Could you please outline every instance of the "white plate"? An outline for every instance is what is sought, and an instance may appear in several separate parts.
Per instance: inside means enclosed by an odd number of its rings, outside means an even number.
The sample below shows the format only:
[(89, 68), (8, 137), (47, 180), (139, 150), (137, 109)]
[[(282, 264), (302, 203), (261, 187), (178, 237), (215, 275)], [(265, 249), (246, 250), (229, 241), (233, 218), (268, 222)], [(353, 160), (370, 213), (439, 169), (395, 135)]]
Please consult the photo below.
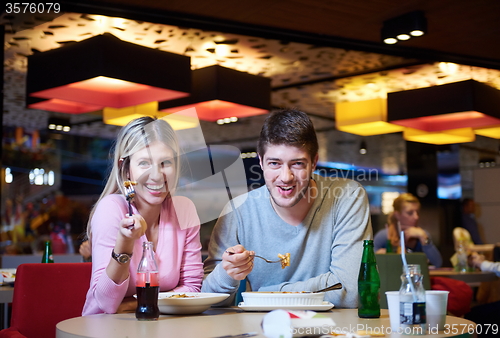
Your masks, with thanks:
[[(229, 294), (224, 293), (178, 292), (160, 292), (159, 297), (158, 304), (161, 314), (195, 314), (203, 312), (208, 309), (212, 305), (220, 302), (229, 297)], [(186, 298), (169, 298), (170, 296), (184, 294), (192, 297)]]
[(282, 306), (315, 305), (322, 305), (325, 293), (323, 292), (316, 293), (306, 292), (242, 292), (243, 302), (249, 306), (257, 305), (262, 306)]
[(245, 305), (243, 301), (239, 303), (238, 307), (246, 311), (270, 311), (279, 309), (288, 310), (304, 310), (321, 311), (325, 311), (329, 310), (335, 306), (329, 302), (325, 301), (320, 305), (285, 305), (281, 306), (269, 305)]
[(15, 268), (12, 268), (8, 269), (0, 269), (0, 273), (2, 278), (3, 278), (3, 283), (7, 284), (9, 283), (13, 283), (15, 280), (16, 269)]

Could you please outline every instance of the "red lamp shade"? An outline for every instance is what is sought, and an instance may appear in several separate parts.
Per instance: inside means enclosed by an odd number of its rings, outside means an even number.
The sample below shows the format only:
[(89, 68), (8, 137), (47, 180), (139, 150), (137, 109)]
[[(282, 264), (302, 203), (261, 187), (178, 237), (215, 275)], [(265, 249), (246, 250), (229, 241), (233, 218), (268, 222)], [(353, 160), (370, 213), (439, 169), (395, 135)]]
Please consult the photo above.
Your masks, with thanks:
[(429, 132), (463, 128), (478, 128), (500, 124), (500, 91), (488, 85), (472, 80), (465, 81), (430, 87), (399, 92), (389, 93), (387, 101), (388, 109), (388, 121), (394, 124)]
[(219, 66), (219, 64), (192, 71), (192, 92), (190, 97), (174, 100), (159, 103), (159, 110), (165, 112), (171, 113), (190, 108), (196, 108), (199, 119), (213, 122), (223, 118), (234, 117), (238, 118), (264, 114), (270, 110), (271, 106), (271, 87), (269, 78), (254, 75)]
[(41, 99), (33, 97), (28, 96), (26, 99), (28, 109), (29, 108), (57, 112), (71, 114), (79, 114), (91, 112), (103, 109), (105, 107), (101, 106), (76, 102), (58, 99)]
[[(92, 108), (75, 108), (77, 102), (88, 106), (121, 108), (153, 101), (163, 101), (188, 96), (191, 89), (191, 80), (190, 57), (161, 51), (123, 41), (110, 34), (103, 34), (49, 51), (28, 56), (27, 89), (27, 95), (50, 100), (41, 109), (54, 108), (54, 99), (74, 102), (74, 104), (66, 104), (68, 113)], [(60, 108), (64, 105), (60, 101), (56, 101)]]

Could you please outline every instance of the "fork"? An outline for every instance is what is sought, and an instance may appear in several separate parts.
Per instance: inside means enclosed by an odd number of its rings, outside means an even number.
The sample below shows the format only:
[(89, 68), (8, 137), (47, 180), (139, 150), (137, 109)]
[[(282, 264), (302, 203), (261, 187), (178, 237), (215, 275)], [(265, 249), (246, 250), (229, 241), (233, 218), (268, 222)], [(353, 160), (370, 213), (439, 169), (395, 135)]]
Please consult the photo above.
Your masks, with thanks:
[[(267, 262), (268, 263), (281, 263), (281, 260), (274, 261), (270, 260), (267, 259), (261, 256), (257, 255), (249, 255), (252, 257), (256, 257), (261, 259)], [(230, 255), (236, 254), (234, 252), (228, 251), (226, 249), (226, 253), (228, 253)]]

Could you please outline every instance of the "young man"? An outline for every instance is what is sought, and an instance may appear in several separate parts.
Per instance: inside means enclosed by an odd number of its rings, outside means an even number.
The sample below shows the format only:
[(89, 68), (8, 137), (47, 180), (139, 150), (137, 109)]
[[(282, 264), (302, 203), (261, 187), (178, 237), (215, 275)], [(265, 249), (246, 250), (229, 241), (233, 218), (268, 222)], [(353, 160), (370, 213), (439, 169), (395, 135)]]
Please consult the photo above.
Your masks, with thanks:
[[(257, 148), (266, 186), (251, 191), (242, 205), (237, 201), (243, 197), (237, 197), (233, 204), (229, 203), (226, 208), (236, 205), (240, 206), (219, 218), (214, 228), (209, 246), (209, 255), (205, 263), (205, 279), (202, 286), (202, 292), (215, 292), (236, 293), (240, 281), (246, 278), (252, 291), (315, 291), (340, 282), (344, 289), (326, 292), (325, 300), (332, 302), (337, 307), (357, 308), (357, 281), (362, 252), (362, 240), (373, 238), (367, 196), (361, 185), (354, 181), (343, 179), (313, 175), (318, 159), (318, 144), (314, 128), (307, 114), (296, 110), (282, 110), (269, 114), (262, 128)], [(271, 264), (259, 259), (254, 259), (253, 253), (271, 260), (278, 260), (278, 254), (290, 253), (290, 266), (282, 269), (280, 264)]]

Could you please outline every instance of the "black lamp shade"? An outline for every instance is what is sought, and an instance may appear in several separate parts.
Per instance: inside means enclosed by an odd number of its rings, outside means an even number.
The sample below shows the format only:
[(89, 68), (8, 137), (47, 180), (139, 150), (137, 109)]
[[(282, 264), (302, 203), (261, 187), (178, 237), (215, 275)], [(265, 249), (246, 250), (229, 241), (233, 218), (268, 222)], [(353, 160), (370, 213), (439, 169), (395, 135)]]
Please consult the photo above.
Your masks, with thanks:
[[(95, 106), (120, 108), (153, 101), (168, 100), (188, 96), (191, 89), (190, 57), (157, 50), (123, 41), (108, 33), (77, 42), (69, 44), (60, 48), (28, 56), (27, 89), (27, 95), (45, 99), (56, 99), (82, 103)], [(103, 79), (109, 79), (105, 84), (97, 83)], [(98, 87), (93, 87), (96, 82)], [(118, 84), (116, 80), (121, 80)]]
[(192, 71), (192, 81), (193, 89), (190, 97), (183, 98), (159, 103), (159, 110), (166, 112), (175, 112), (189, 108), (194, 107), (196, 108), (199, 119), (209, 121), (217, 121), (218, 119), (230, 117), (245, 117), (267, 113), (271, 107), (271, 79), (238, 71), (217, 65), (214, 65)]
[(387, 104), (388, 122), (399, 125), (426, 131), (438, 131), (461, 128), (479, 128), (496, 124), (500, 124), (500, 91), (486, 84), (472, 80), (467, 80), (448, 84), (424, 88), (391, 93), (388, 93)]

